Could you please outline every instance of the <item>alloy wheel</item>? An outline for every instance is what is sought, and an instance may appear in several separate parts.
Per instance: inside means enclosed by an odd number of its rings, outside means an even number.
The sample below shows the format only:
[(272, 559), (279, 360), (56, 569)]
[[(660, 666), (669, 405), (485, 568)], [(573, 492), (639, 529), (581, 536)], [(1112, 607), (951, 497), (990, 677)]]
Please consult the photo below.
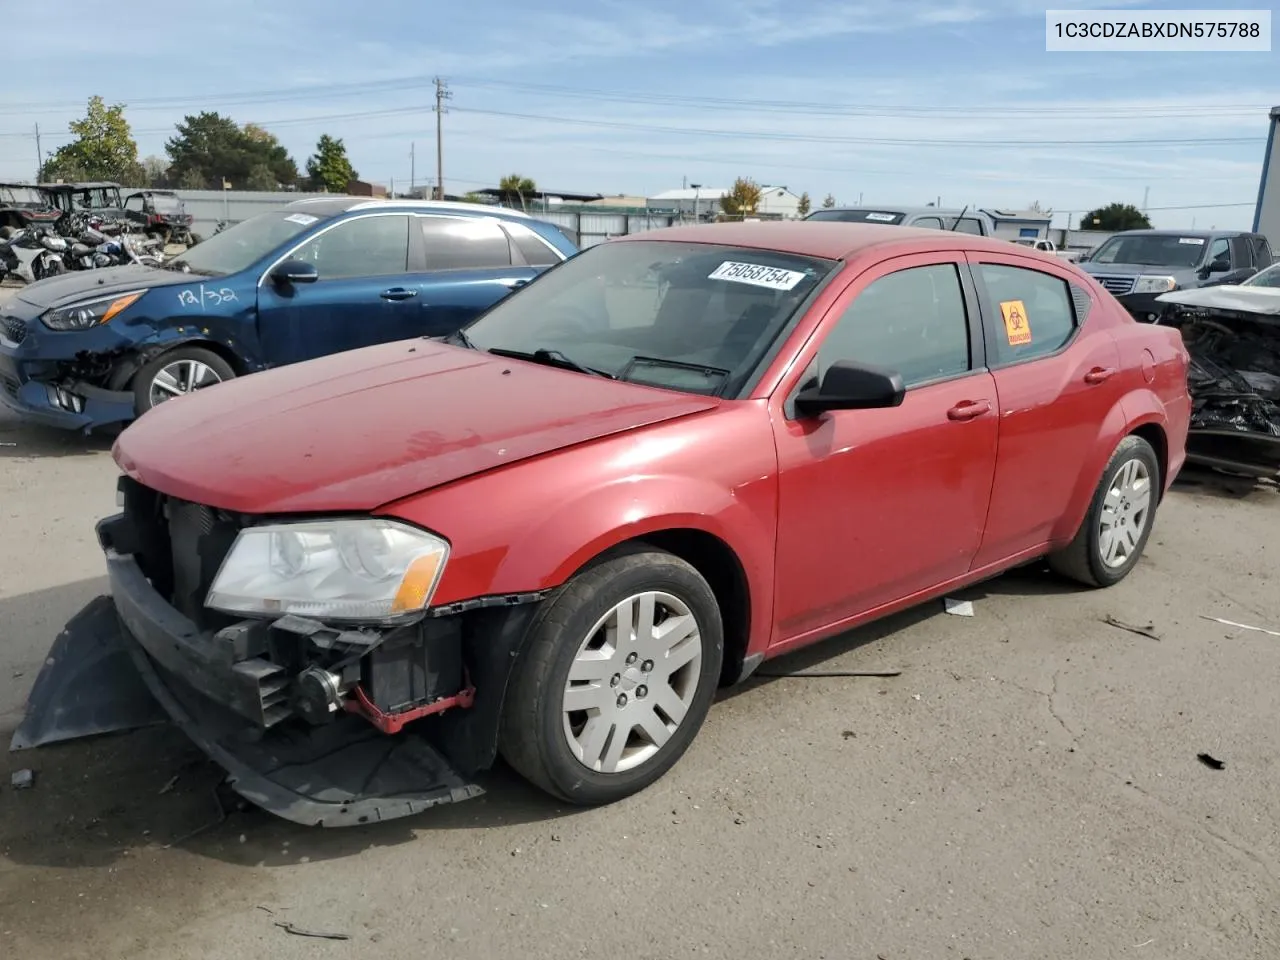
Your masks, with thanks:
[(1112, 569), (1124, 566), (1136, 553), (1149, 520), (1152, 500), (1151, 476), (1145, 463), (1137, 457), (1125, 462), (1115, 474), (1103, 500), (1099, 524), (1098, 549), (1103, 564)]
[(697, 690), (702, 666), (702, 639), (698, 623), (686, 602), (667, 592), (650, 591), (628, 597), (599, 619), (583, 640), (572, 663), (562, 700), (563, 732), (571, 752), (585, 766), (598, 773), (613, 774), (633, 770), (653, 758), (681, 725)]
[(222, 382), (221, 377), (210, 366), (197, 360), (181, 359), (164, 366), (153, 378), (150, 390), (150, 403), (154, 406), (172, 397), (184, 395)]

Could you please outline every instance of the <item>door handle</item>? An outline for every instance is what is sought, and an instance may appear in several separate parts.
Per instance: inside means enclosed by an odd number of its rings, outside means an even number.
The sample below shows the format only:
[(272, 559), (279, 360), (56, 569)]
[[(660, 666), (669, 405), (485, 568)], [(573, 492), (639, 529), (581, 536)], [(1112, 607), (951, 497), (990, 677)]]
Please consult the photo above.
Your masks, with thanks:
[(984, 400), (980, 401), (962, 401), (948, 410), (948, 418), (955, 421), (967, 421), (983, 415), (990, 412), (991, 408), (989, 401)]
[(1115, 368), (1105, 367), (1094, 367), (1084, 375), (1084, 380), (1087, 384), (1094, 385), (1101, 384), (1118, 372)]
[(383, 299), (393, 301), (401, 301), (410, 299), (417, 296), (418, 291), (413, 289), (408, 289), (400, 287), (395, 287), (384, 291), (379, 295)]

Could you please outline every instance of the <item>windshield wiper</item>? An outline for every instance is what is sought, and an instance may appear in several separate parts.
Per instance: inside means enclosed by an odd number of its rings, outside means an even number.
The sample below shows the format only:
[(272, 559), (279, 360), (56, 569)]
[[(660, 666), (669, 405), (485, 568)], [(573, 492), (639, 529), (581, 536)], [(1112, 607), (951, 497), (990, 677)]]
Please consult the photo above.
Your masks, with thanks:
[(523, 351), (497, 347), (493, 347), (486, 351), (494, 355), (526, 360), (573, 370), (580, 373), (612, 379), (618, 379), (615, 375), (604, 371), (586, 366), (574, 360), (559, 350), (547, 348), (538, 348), (532, 351)]

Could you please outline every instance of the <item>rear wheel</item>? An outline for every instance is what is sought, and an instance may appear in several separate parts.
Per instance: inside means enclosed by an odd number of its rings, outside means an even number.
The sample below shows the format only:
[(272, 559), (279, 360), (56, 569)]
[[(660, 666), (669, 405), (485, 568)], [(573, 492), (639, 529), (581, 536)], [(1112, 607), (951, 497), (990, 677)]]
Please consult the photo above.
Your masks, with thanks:
[(578, 575), (548, 604), (515, 668), (504, 706), (500, 750), (509, 764), (529, 781), (554, 796), (582, 806), (610, 803), (638, 792), (662, 777), (682, 757), (703, 723), (718, 685), (723, 653), (723, 625), (713, 592), (700, 574), (687, 562), (662, 551), (643, 549), (608, 559)]
[(1108, 463), (1080, 529), (1068, 547), (1048, 557), (1049, 566), (1060, 574), (1090, 586), (1110, 586), (1125, 578), (1138, 562), (1151, 532), (1160, 495), (1160, 470), (1158, 457), (1150, 444), (1143, 438), (1132, 435), (1123, 439)]
[(197, 391), (234, 378), (236, 373), (227, 362), (216, 353), (202, 347), (179, 347), (145, 364), (132, 378), (136, 412), (139, 416), (168, 399)]

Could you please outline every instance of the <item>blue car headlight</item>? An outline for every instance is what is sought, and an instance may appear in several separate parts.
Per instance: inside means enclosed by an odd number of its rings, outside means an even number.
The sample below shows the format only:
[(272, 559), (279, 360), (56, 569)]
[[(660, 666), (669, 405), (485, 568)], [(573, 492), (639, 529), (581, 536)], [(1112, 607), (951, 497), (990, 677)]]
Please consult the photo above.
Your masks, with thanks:
[(82, 301), (65, 306), (51, 309), (41, 316), (42, 323), (51, 330), (60, 331), (81, 331), (106, 323), (140, 299), (146, 291), (141, 290)]

